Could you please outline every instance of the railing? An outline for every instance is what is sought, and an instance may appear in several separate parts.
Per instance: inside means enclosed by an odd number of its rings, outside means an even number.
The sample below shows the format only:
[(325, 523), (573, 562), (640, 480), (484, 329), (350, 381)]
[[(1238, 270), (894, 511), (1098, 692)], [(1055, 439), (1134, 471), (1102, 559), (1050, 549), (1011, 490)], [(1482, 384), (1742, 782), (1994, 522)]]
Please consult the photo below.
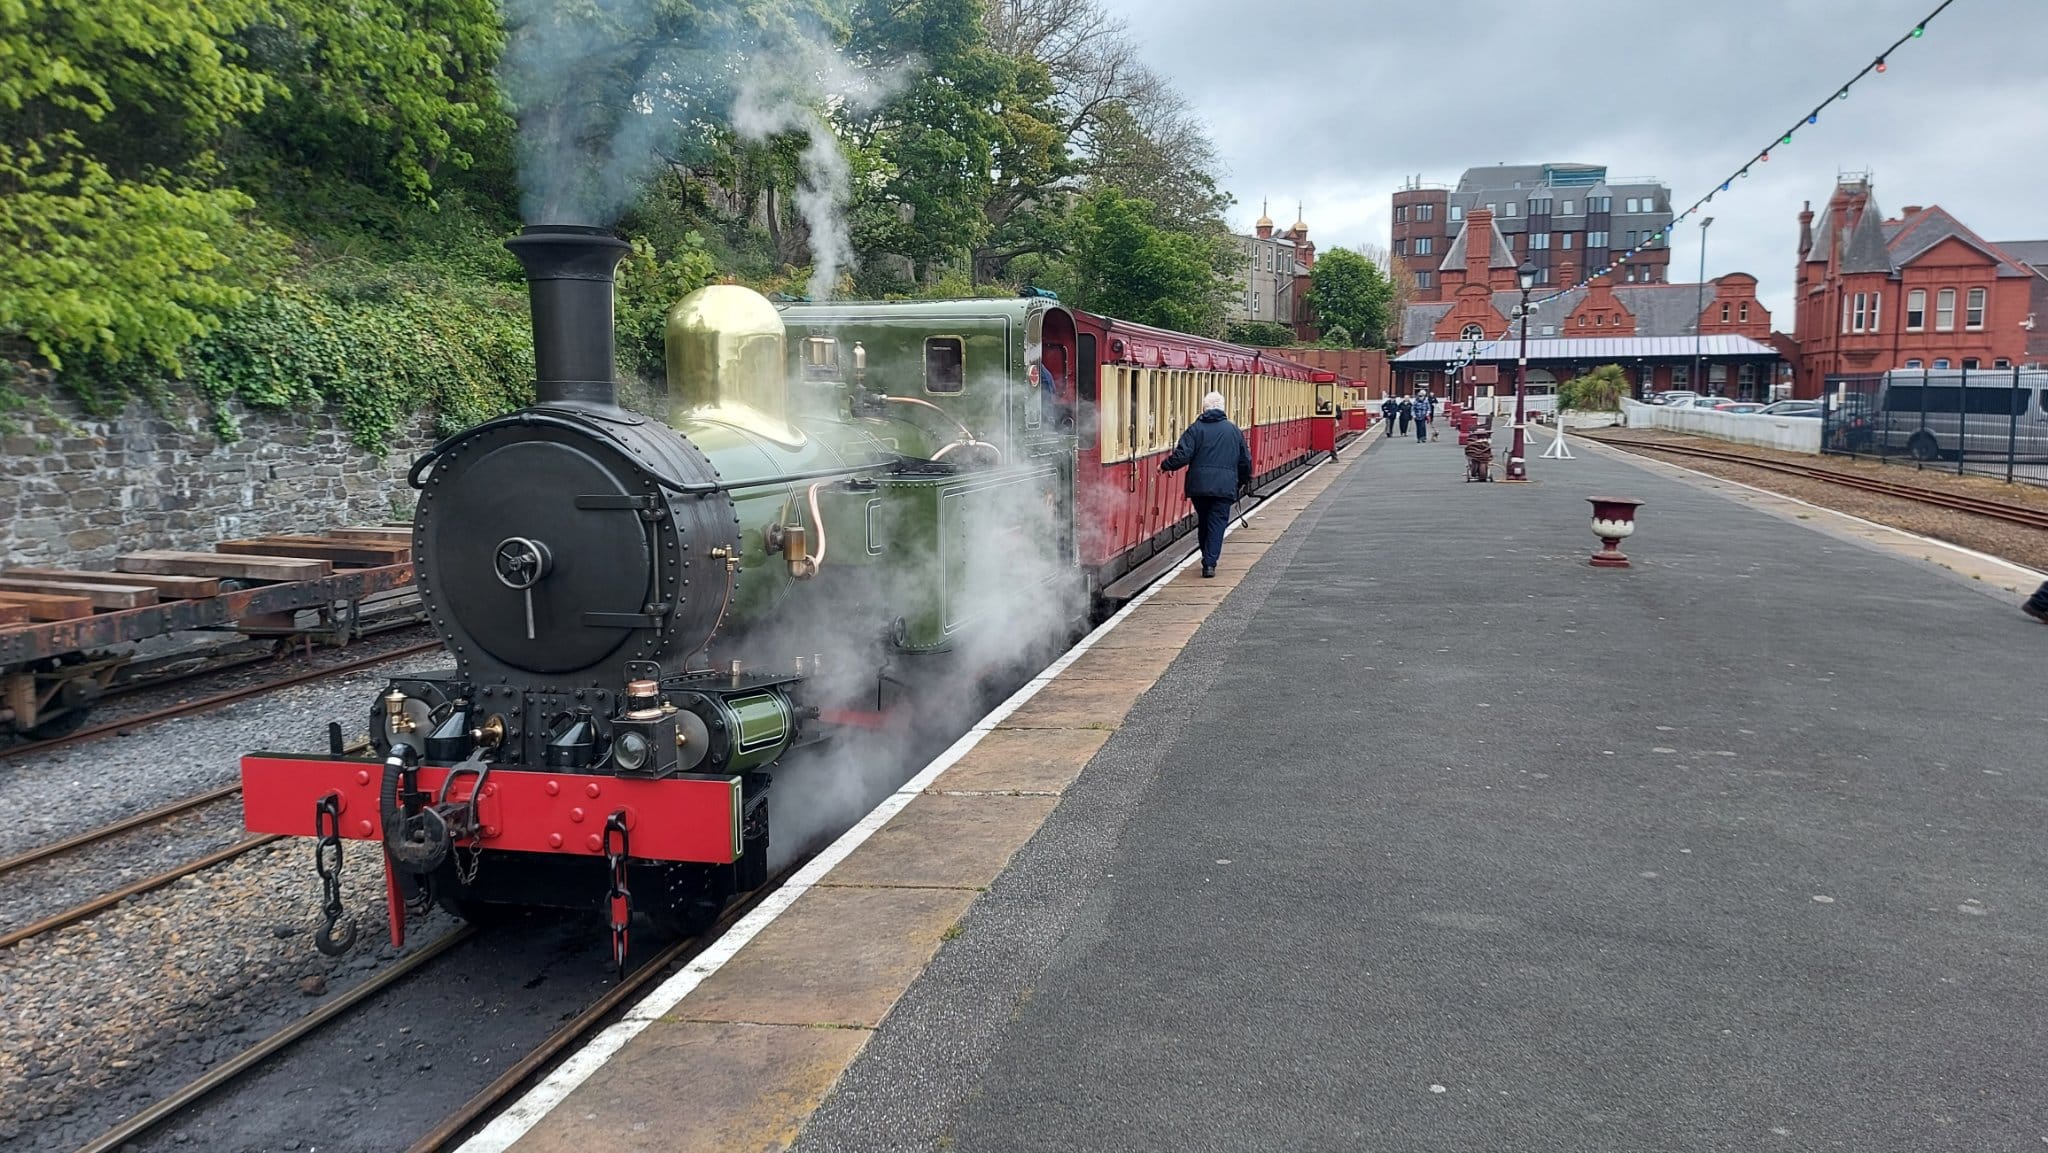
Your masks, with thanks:
[(1823, 397), (1822, 442), (1825, 452), (1913, 467), (1995, 477), (2013, 483), (2048, 485), (2048, 370), (2006, 369), (1902, 370), (1879, 374), (1826, 377)]

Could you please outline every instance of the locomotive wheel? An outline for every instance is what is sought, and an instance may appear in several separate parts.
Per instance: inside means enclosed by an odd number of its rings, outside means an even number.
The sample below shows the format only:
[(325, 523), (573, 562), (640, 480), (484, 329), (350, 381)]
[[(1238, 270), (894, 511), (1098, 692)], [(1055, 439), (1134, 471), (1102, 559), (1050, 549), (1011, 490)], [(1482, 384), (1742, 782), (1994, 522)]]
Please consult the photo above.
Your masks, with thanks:
[(68, 736), (84, 726), (91, 710), (89, 705), (83, 705), (66, 711), (23, 730), (25, 737), (36, 740), (51, 740)]

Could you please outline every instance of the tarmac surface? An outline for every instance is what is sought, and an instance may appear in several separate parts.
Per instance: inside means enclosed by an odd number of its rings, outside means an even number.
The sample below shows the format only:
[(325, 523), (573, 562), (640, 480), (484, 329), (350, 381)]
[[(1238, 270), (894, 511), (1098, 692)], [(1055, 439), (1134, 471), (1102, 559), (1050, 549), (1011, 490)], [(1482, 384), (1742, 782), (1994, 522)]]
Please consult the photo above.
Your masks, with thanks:
[[(753, 1090), (782, 1119), (724, 1147), (826, 1151), (965, 1150), (2009, 1150), (2048, 1144), (2048, 1095), (2040, 1091), (2048, 990), (2040, 662), (2048, 632), (2019, 614), (2012, 594), (1799, 510), (1735, 502), (1696, 482), (1583, 445), (1575, 461), (1530, 460), (1531, 486), (1462, 484), (1462, 455), (1450, 438), (1426, 445), (1394, 437), (1333, 472), (1283, 532), (1233, 534), (1217, 582), (1176, 578), (1168, 590), (1225, 585), (1142, 696), (1119, 698), (1085, 769), (1012, 799), (1041, 803), (1040, 824), (982, 885), (919, 879), (952, 923), (896, 999), (833, 1049), (815, 1091)], [(664, 1084), (666, 1101), (580, 1089), (521, 1148), (584, 1148), (617, 1135), (612, 1111), (635, 1099), (672, 1139), (691, 1127), (693, 1079), (644, 1052), (628, 1084)], [(1588, 495), (1644, 499), (1629, 571), (1591, 568)], [(859, 929), (806, 942), (815, 955), (866, 968)], [(740, 1030), (751, 1017), (692, 1009), (694, 994), (670, 1018)]]

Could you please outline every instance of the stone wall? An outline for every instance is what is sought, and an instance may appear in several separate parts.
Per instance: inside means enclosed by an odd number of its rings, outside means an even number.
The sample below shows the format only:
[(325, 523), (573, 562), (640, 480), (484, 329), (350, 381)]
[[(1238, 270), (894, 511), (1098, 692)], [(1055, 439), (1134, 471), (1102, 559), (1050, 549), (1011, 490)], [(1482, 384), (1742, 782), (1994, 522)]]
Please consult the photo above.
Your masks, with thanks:
[(95, 419), (54, 400), (55, 417), (26, 418), (0, 439), (0, 553), (8, 566), (109, 567), (116, 553), (155, 548), (209, 551), (218, 539), (315, 531), (410, 517), (414, 496), (403, 479), (412, 460), (433, 442), (425, 417), (381, 459), (357, 447), (331, 413), (236, 411), (242, 438), (224, 445), (213, 435), (210, 418), (195, 408), (165, 416), (137, 403), (114, 419)]

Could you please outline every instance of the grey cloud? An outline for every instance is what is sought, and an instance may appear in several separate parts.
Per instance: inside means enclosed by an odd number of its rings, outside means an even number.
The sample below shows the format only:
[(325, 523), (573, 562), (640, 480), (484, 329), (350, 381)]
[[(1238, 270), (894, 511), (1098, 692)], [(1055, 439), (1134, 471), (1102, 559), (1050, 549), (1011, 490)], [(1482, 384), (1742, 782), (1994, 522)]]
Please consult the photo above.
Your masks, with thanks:
[[(1298, 197), (1320, 246), (1388, 243), (1388, 195), (1407, 177), (1448, 184), (1469, 166), (1559, 160), (1604, 163), (1616, 174), (1664, 180), (1681, 207), (1704, 193), (1935, 7), (1939, 0), (1732, 0), (1680, 6), (1653, 0), (1448, 0), (1419, 5), (1332, 0), (1294, 0), (1257, 7), (1259, 28), (1246, 29), (1246, 6), (1219, 0), (1111, 0), (1137, 33), (1149, 64), (1175, 80), (1207, 122), (1230, 169), (1224, 184), (1240, 201), (1233, 224), (1246, 228), (1267, 196), (1280, 223), (1289, 223)], [(1799, 204), (1826, 199), (1840, 171), (1873, 171), (1881, 207), (1939, 203), (1993, 240), (2048, 237), (2039, 189), (2048, 177), (2048, 75), (2027, 58), (2028, 47), (2048, 43), (2048, 4), (2038, 0), (1957, 0), (1918, 40), (1901, 47), (1884, 75), (1871, 75), (1713, 203), (1706, 273), (1754, 272), (1777, 326), (1787, 330)], [(1674, 253), (1674, 277), (1698, 275), (1697, 227), (1686, 221)]]

